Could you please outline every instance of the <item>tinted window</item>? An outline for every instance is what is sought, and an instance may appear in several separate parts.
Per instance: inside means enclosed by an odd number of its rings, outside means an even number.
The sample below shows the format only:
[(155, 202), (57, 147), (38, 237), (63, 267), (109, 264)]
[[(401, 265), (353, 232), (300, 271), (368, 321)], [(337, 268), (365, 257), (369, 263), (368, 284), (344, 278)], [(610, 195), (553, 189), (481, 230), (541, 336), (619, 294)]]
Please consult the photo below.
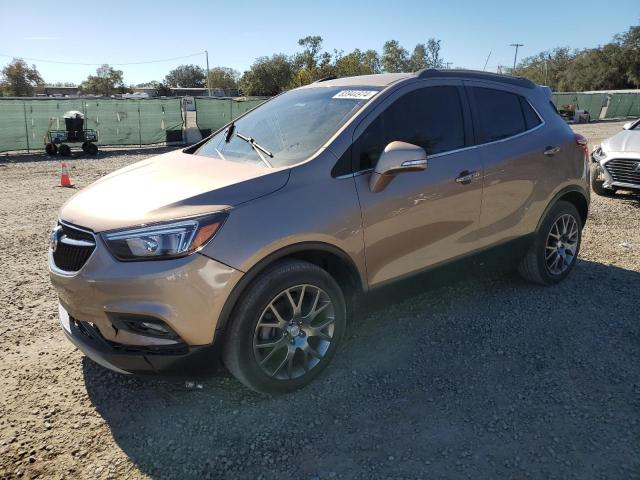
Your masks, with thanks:
[(357, 141), (355, 150), (358, 163), (355, 168), (360, 170), (374, 167), (381, 153), (389, 142), (402, 141), (421, 146), (430, 155), (464, 147), (464, 128), (462, 107), (457, 87), (442, 86), (424, 88), (410, 92), (396, 101), (371, 123)]
[(526, 129), (528, 130), (535, 127), (541, 123), (540, 119), (529, 103), (524, 97), (520, 97), (520, 101), (522, 110), (525, 120)]
[(476, 87), (472, 87), (471, 90), (474, 97), (480, 123), (480, 131), (481, 143), (499, 140), (524, 132), (527, 129), (520, 101), (520, 96), (505, 91)]

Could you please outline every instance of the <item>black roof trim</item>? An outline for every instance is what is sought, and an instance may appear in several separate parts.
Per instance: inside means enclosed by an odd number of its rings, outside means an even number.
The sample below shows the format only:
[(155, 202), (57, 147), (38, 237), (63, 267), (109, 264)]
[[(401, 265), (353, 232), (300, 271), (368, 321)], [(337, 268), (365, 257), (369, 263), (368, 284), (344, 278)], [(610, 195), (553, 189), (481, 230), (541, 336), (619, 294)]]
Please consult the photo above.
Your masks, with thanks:
[(481, 71), (457, 69), (435, 69), (431, 68), (421, 70), (416, 73), (417, 77), (421, 79), (436, 78), (445, 78), (449, 77), (467, 79), (485, 80), (509, 84), (531, 89), (535, 88), (535, 84), (531, 81), (523, 77), (519, 77), (492, 73)]
[(324, 77), (317, 80), (312, 83), (318, 83), (327, 81), (337, 79), (337, 76), (333, 75), (329, 75), (331, 76)]

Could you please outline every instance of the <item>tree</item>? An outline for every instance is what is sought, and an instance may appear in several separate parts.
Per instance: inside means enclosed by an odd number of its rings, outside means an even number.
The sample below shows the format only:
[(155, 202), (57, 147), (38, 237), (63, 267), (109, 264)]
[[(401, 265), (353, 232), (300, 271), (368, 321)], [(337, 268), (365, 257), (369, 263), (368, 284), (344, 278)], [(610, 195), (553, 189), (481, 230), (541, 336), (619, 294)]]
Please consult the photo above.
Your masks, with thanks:
[(218, 88), (226, 91), (238, 88), (239, 72), (231, 68), (223, 67), (214, 67), (209, 72), (209, 85), (211, 89)]
[(380, 57), (377, 51), (373, 50), (374, 49), (370, 49), (365, 51), (363, 55), (363, 61), (368, 67), (372, 74), (378, 74), (382, 72), (382, 66)]
[(407, 71), (409, 68), (408, 52), (395, 40), (389, 40), (383, 45), (382, 66), (385, 72), (394, 73)]
[(427, 50), (425, 44), (418, 43), (415, 47), (408, 61), (409, 65), (409, 71), (415, 72), (428, 67), (427, 58)]
[(640, 88), (640, 26), (631, 26), (627, 32), (614, 36), (614, 42), (620, 46), (622, 50), (623, 59), (622, 60), (625, 65), (624, 72), (627, 79), (630, 83), (634, 84), (636, 88)]
[(380, 69), (380, 61), (377, 52), (370, 50), (363, 52), (356, 48), (354, 51), (346, 55), (340, 57), (336, 59), (335, 64), (336, 75), (342, 77), (379, 73)]
[(170, 71), (164, 79), (164, 83), (170, 87), (191, 88), (202, 88), (206, 86), (206, 78), (205, 71), (200, 66), (194, 65), (181, 65)]
[(317, 68), (320, 58), (320, 53), (322, 46), (323, 40), (321, 36), (308, 36), (298, 40), (298, 45), (304, 47), (303, 51), (295, 56), (295, 62), (300, 68), (304, 68), (309, 71), (313, 71)]
[(82, 93), (110, 96), (116, 93), (126, 93), (128, 90), (123, 81), (123, 73), (121, 70), (117, 70), (107, 64), (104, 64), (96, 69), (96, 75), (89, 75), (87, 79), (80, 84), (79, 88)]
[(526, 77), (537, 83), (546, 85), (557, 91), (573, 91), (623, 89), (640, 87), (640, 26), (631, 26), (627, 32), (615, 36), (612, 41), (600, 47), (573, 51), (566, 47), (557, 48), (552, 51), (544, 51), (522, 60), (511, 73)]
[(244, 95), (260, 95), (269, 96), (278, 94), (290, 87), (292, 83), (294, 75), (294, 68), (291, 62), (287, 56), (283, 54), (275, 54), (270, 57), (259, 57), (253, 64), (248, 71), (244, 73), (239, 82), (239, 88)]
[(9, 96), (33, 96), (36, 87), (44, 84), (44, 81), (40, 75), (34, 64), (30, 68), (22, 58), (15, 58), (2, 69), (2, 75), (0, 78), (0, 90), (5, 94)]
[(566, 75), (570, 65), (576, 55), (569, 47), (559, 47), (551, 51), (544, 51), (532, 56), (523, 59), (512, 73), (519, 76), (523, 76), (538, 84), (549, 86), (554, 90), (565, 89), (568, 85)]
[(427, 41), (426, 50), (426, 68), (444, 68), (444, 60), (440, 56), (441, 41), (431, 38)]

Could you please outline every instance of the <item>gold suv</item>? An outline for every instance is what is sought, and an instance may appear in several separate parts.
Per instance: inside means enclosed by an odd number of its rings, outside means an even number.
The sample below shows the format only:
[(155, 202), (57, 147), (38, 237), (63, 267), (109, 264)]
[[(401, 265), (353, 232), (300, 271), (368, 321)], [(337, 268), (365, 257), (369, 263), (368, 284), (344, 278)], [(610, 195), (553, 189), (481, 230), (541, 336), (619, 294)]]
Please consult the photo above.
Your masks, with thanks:
[(195, 145), (136, 163), (102, 178), (73, 197), (62, 208), (51, 238), (49, 261), (51, 280), (59, 296), (60, 323), (67, 337), (90, 358), (108, 368), (125, 373), (176, 369), (195, 357), (208, 362), (220, 359), (240, 381), (259, 392), (280, 393), (300, 388), (322, 372), (335, 353), (344, 332), (353, 298), (393, 281), (473, 253), (525, 242), (518, 270), (528, 279), (548, 286), (565, 278), (575, 265), (589, 203), (589, 166), (586, 139), (573, 134), (551, 104), (549, 90), (521, 78), (469, 71), (427, 70), (412, 74), (389, 74), (322, 80), (271, 99)]

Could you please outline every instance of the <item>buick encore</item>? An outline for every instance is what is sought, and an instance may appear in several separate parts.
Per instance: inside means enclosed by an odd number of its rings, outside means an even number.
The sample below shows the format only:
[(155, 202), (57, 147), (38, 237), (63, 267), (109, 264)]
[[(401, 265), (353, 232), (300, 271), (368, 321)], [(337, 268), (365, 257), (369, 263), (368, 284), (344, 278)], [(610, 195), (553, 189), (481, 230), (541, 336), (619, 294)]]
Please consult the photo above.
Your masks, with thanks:
[(524, 278), (546, 286), (562, 281), (575, 266), (589, 204), (589, 155), (585, 138), (573, 134), (551, 104), (549, 90), (526, 79), (471, 71), (427, 70), (412, 74), (387, 74), (322, 80), (272, 98), (195, 145), (138, 162), (102, 178), (72, 197), (62, 208), (51, 236), (49, 255), (50, 278), (59, 296), (59, 318), (65, 335), (90, 358), (105, 367), (124, 373), (181, 369), (185, 361), (220, 359), (243, 384), (260, 392), (283, 393), (302, 387), (320, 374), (334, 356), (344, 332), (355, 297), (397, 280), (483, 250), (506, 247), (516, 241), (527, 243), (518, 267)]

